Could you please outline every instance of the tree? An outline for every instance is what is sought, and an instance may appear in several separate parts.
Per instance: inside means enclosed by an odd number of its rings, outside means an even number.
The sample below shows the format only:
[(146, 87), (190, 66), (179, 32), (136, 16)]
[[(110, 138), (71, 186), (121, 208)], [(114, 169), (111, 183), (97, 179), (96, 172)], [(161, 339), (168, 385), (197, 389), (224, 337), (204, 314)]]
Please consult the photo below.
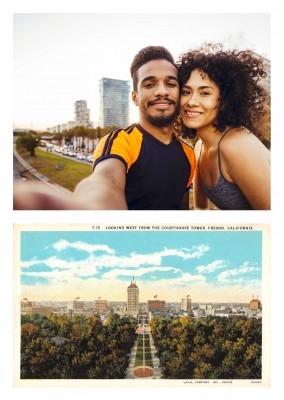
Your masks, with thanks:
[[(120, 318), (116, 313), (109, 317), (106, 326), (103, 325), (99, 316), (95, 315), (89, 318), (82, 315), (75, 315), (72, 321), (65, 315), (58, 315), (54, 314), (49, 317), (37, 314), (30, 316), (22, 316), (21, 357), (21, 379), (124, 379), (129, 362), (129, 354), (136, 338), (135, 329), (135, 319), (126, 317)], [(63, 336), (66, 340), (61, 343), (57, 343), (51, 338), (58, 335)]]
[(69, 146), (70, 146), (73, 134), (72, 133), (72, 129), (67, 129), (63, 131), (63, 137), (65, 141), (65, 144)]
[(162, 318), (156, 318), (150, 321), (151, 329), (164, 378), (175, 379), (261, 379), (261, 356), (262, 352), (261, 345), (262, 329), (261, 320), (243, 317), (233, 317), (228, 319), (219, 317), (212, 317), (196, 320), (190, 317), (186, 317), (170, 321)]
[(57, 144), (61, 144), (64, 136), (62, 132), (58, 132), (53, 135), (53, 139), (57, 141)]
[(20, 136), (16, 141), (16, 145), (21, 148), (23, 148), (29, 151), (31, 156), (35, 157), (35, 151), (36, 147), (38, 147), (40, 140), (39, 136), (34, 132), (30, 131), (30, 133), (27, 133)]
[(30, 323), (26, 323), (21, 326), (21, 345), (24, 346), (25, 346), (25, 344), (30, 342), (33, 339), (37, 337), (39, 328), (34, 324)]

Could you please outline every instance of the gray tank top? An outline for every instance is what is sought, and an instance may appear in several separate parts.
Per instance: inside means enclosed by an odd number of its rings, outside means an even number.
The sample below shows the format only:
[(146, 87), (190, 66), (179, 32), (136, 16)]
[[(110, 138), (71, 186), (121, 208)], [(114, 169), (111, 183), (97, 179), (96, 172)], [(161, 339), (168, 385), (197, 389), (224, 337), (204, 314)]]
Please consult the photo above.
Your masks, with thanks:
[[(212, 187), (207, 186), (203, 181), (200, 173), (201, 183), (204, 191), (209, 200), (216, 205), (219, 209), (224, 210), (252, 210), (252, 207), (241, 191), (237, 185), (232, 183), (225, 179), (222, 173), (221, 167), (220, 144), (222, 140), (225, 136), (228, 133), (229, 129), (227, 129), (221, 138), (218, 144), (218, 156), (219, 178), (216, 186)], [(198, 162), (198, 169), (200, 174), (199, 166), (202, 149), (202, 145), (201, 144), (200, 154)]]

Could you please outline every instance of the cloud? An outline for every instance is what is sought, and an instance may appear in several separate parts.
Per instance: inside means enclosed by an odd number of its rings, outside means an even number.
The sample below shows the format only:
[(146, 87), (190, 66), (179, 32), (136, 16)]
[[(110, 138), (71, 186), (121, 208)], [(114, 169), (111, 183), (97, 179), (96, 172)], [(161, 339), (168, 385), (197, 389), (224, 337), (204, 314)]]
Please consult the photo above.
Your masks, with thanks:
[(43, 264), (47, 263), (45, 261), (33, 259), (34, 260), (28, 261), (21, 261), (21, 269), (29, 268), (30, 267), (34, 265)]
[(89, 266), (91, 265), (94, 267), (92, 263), (92, 258), (90, 257), (84, 260), (76, 261), (69, 260), (65, 260), (55, 257), (49, 257), (48, 259), (42, 260), (33, 260), (30, 262), (22, 262), (21, 264), (21, 268), (23, 269), (28, 268), (32, 266), (39, 265), (45, 265), (52, 269), (67, 269), (71, 270)]
[[(95, 255), (97, 254), (91, 254), (89, 260), (97, 267), (121, 267), (136, 268), (142, 265), (162, 265), (162, 257), (174, 256), (179, 257), (185, 260), (202, 256), (210, 248), (206, 245), (195, 246), (191, 249), (171, 249), (165, 248), (161, 251), (148, 254), (131, 253), (129, 256), (119, 256), (115, 255), (115, 251), (106, 245), (93, 245), (79, 241), (71, 243), (65, 240), (61, 240), (53, 245), (56, 250), (60, 251), (69, 247), (91, 253), (98, 251), (103, 251), (108, 254)], [(66, 265), (70, 265), (70, 261), (60, 259), (54, 256), (44, 260), (34, 260), (21, 262), (21, 268), (27, 268), (33, 265), (44, 263), (52, 268), (66, 268)]]
[[(140, 268), (136, 270), (135, 271), (135, 277), (141, 277), (146, 274), (156, 272), (167, 272), (171, 271), (174, 273), (182, 272), (178, 269), (173, 267), (168, 267), (155, 266), (151, 267), (145, 268)], [(120, 276), (128, 276), (132, 274), (132, 271), (129, 271), (129, 269), (114, 269), (104, 274), (103, 277), (105, 279), (116, 279)]]
[(63, 270), (54, 270), (52, 271), (30, 272), (26, 272), (22, 275), (26, 276), (49, 279), (51, 282), (49, 283), (52, 283), (52, 281), (56, 282), (69, 281), (69, 280), (74, 278), (74, 276), (73, 271), (67, 270), (61, 271)]
[(160, 257), (171, 256), (176, 256), (180, 257), (184, 259), (198, 258), (202, 256), (205, 252), (209, 251), (209, 246), (205, 245), (201, 245), (197, 246), (193, 246), (192, 249), (188, 249), (184, 248), (180, 250), (173, 249), (169, 249), (165, 248), (162, 252), (158, 253)]
[(53, 245), (54, 248), (59, 251), (63, 250), (67, 248), (71, 248), (92, 253), (98, 251), (103, 251), (110, 254), (114, 254), (114, 250), (109, 247), (110, 246), (104, 245), (91, 245), (91, 244), (80, 241), (75, 242), (71, 243), (66, 240), (61, 240), (59, 241)]
[(259, 272), (260, 268), (256, 266), (251, 266), (250, 267), (249, 262), (245, 262), (241, 267), (237, 269), (233, 269), (225, 271), (219, 274), (217, 280), (221, 284), (233, 282), (237, 282), (241, 283), (247, 281), (247, 275), (253, 273)]
[(216, 260), (211, 263), (205, 266), (200, 266), (196, 267), (196, 270), (200, 273), (211, 273), (216, 271), (216, 270), (225, 268), (227, 266), (223, 260)]
[[(75, 279), (80, 279), (82, 280), (91, 277), (98, 274), (98, 270), (93, 264), (91, 256), (85, 260), (75, 261), (62, 260), (55, 257), (52, 257), (44, 261), (38, 261), (39, 267), (39, 271), (32, 271), (22, 270), (22, 276), (31, 277), (45, 278), (50, 280), (50, 284), (54, 284), (56, 282), (63, 282), (61, 281), (69, 282)], [(47, 266), (52, 270), (49, 271), (43, 271), (40, 269), (43, 264)], [(31, 267), (35, 265), (35, 261), (32, 261)], [(25, 267), (28, 268), (27, 264)]]
[(114, 267), (129, 268), (137, 268), (143, 265), (162, 265), (162, 261), (163, 257), (175, 256), (184, 259), (184, 260), (199, 257), (206, 251), (208, 251), (209, 247), (201, 245), (203, 246), (193, 247), (193, 249), (171, 249), (165, 248), (161, 251), (148, 254), (131, 253), (129, 256), (120, 256), (122, 257), (105, 255), (94, 258), (94, 262), (96, 266)]
[(202, 275), (193, 275), (189, 273), (185, 273), (175, 282), (178, 283), (205, 283), (206, 280), (205, 279)]
[[(194, 246), (190, 249), (183, 248), (181, 249), (175, 249), (165, 248), (160, 251), (147, 254), (132, 253), (125, 256), (120, 256), (116, 255), (114, 250), (105, 245), (93, 245), (79, 241), (71, 243), (65, 240), (61, 240), (54, 244), (54, 248), (59, 251), (69, 248), (78, 249), (89, 253), (86, 259), (78, 261), (67, 257), (63, 259), (57, 256), (53, 256), (43, 260), (38, 260), (34, 259), (28, 262), (26, 261), (21, 263), (22, 275), (28, 277), (49, 279), (52, 285), (56, 279), (61, 282), (66, 281), (71, 282), (74, 278), (84, 280), (98, 274), (100, 269), (112, 268), (113, 270), (104, 273), (102, 279), (115, 279), (121, 276), (128, 276), (134, 273), (136, 277), (155, 272), (164, 272), (176, 274), (182, 273), (182, 271), (173, 267), (163, 266), (163, 258), (171, 256), (181, 258), (184, 260), (202, 256), (210, 248), (206, 245)], [(43, 271), (43, 266), (48, 267), (52, 271)], [(104, 254), (93, 254), (97, 251), (104, 251)], [(33, 271), (28, 271), (29, 267), (33, 267)], [(38, 266), (38, 271), (35, 270), (35, 266)]]

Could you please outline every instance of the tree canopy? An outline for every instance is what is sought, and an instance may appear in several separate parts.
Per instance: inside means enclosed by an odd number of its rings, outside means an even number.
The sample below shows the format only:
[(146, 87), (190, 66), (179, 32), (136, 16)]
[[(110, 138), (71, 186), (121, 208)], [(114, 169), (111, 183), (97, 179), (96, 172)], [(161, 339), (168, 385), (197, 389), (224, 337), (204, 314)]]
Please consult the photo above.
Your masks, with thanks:
[(71, 320), (65, 315), (54, 315), (48, 317), (39, 315), (23, 316), (21, 326), (21, 379), (28, 379), (124, 379), (129, 362), (129, 354), (136, 338), (135, 329), (135, 320), (126, 317), (122, 318), (116, 315), (110, 317), (104, 326), (99, 316), (95, 315), (89, 318), (82, 316), (76, 316)]
[(242, 317), (233, 317), (228, 319), (220, 317), (208, 317), (199, 321), (188, 316), (173, 320), (162, 318), (154, 318), (150, 322), (154, 341), (161, 366), (163, 378), (174, 379), (261, 379), (262, 339), (262, 331), (261, 320)]

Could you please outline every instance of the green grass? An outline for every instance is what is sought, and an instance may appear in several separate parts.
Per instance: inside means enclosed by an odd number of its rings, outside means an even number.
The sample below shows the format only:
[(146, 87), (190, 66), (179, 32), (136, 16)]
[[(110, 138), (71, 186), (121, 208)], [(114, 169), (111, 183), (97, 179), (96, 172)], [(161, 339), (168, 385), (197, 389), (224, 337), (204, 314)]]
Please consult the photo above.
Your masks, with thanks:
[[(139, 335), (138, 338), (138, 342), (136, 355), (135, 357), (134, 368), (139, 366), (143, 366), (143, 335)], [(145, 334), (145, 366), (148, 366), (153, 368), (153, 363), (152, 359), (150, 346), (149, 335)]]
[[(91, 164), (87, 164), (75, 161), (67, 157), (62, 157), (44, 150), (37, 148), (35, 152), (35, 157), (31, 157), (29, 152), (21, 149), (17, 149), (20, 155), (35, 169), (41, 174), (49, 178), (50, 182), (56, 183), (66, 188), (71, 191), (73, 191), (78, 183), (83, 179), (88, 176), (92, 173), (92, 169)], [(59, 164), (63, 169), (56, 169)]]

